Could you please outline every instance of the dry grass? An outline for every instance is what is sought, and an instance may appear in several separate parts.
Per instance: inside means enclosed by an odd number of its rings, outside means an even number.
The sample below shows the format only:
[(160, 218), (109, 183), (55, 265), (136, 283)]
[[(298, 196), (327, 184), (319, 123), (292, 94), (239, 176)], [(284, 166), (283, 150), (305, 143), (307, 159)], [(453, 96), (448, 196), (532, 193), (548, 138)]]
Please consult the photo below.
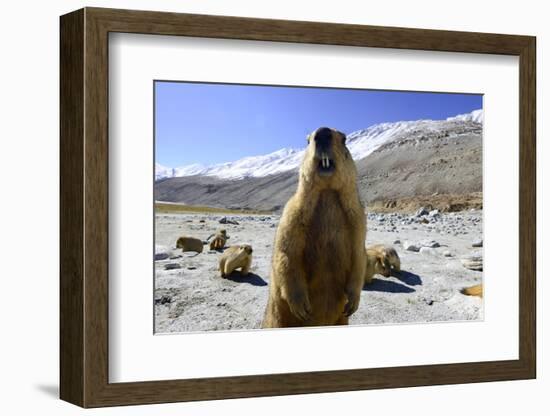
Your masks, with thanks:
[(388, 200), (379, 200), (371, 202), (366, 209), (370, 212), (377, 212), (384, 213), (393, 212), (412, 213), (421, 207), (425, 207), (429, 209), (437, 209), (443, 212), (455, 212), (467, 210), (472, 208), (479, 209), (483, 209), (483, 196), (481, 192), (472, 193), (459, 195), (455, 194), (441, 194), (425, 196), (406, 197)]
[(214, 207), (204, 206), (187, 205), (174, 203), (155, 202), (155, 213), (206, 213), (229, 214), (247, 214), (266, 215), (270, 215), (272, 212), (255, 210), (239, 209), (231, 209)]

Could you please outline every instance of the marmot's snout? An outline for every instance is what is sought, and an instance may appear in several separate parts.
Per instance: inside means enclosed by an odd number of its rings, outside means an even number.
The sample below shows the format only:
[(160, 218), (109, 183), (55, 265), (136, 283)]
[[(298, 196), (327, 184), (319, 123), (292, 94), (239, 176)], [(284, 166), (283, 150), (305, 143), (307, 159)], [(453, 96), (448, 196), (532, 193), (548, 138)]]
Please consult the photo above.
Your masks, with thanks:
[(385, 277), (390, 277), (391, 275), (391, 267), (386, 260), (385, 262), (382, 262), (382, 269), (381, 274)]
[(332, 174), (335, 170), (335, 166), (333, 148), (333, 131), (323, 126), (316, 131), (313, 137), (313, 144), (315, 147), (315, 157), (318, 162), (318, 171), (321, 176), (327, 176)]

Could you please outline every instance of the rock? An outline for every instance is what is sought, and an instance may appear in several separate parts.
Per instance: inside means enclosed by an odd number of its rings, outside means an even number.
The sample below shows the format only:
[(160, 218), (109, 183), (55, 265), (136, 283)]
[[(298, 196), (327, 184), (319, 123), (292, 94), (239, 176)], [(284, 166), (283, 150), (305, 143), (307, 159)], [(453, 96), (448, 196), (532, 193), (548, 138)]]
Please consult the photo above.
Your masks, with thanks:
[(439, 216), (439, 211), (438, 209), (434, 209), (434, 210), (429, 211), (428, 216), (430, 217), (434, 217)]
[(454, 255), (449, 251), (447, 250), (443, 252), (443, 256), (447, 257), (451, 257)]
[(476, 271), (483, 271), (483, 258), (481, 254), (476, 253), (469, 256), (462, 258), (461, 261), (462, 264), (465, 268)]
[(219, 221), (220, 224), (226, 224), (239, 225), (239, 223), (237, 221), (229, 219), (226, 217), (222, 217)]
[(421, 247), (419, 251), (421, 253), (419, 254), (428, 255), (437, 255), (437, 253), (435, 249), (427, 247)]
[(160, 298), (155, 299), (155, 304), (159, 304), (163, 305), (167, 303), (171, 303), (172, 302), (172, 298), (169, 296), (164, 295)]
[(423, 240), (417, 244), (421, 247), (435, 248), (440, 247), (440, 245), (437, 241), (433, 240)]
[(424, 224), (428, 224), (429, 222), (429, 220), (425, 218), (422, 218), (420, 221), (420, 223)]
[(476, 240), (472, 243), (472, 247), (483, 247), (483, 241), (481, 238), (480, 240)]
[(429, 213), (429, 212), (428, 208), (424, 207), (422, 207), (418, 209), (415, 214), (415, 217), (420, 217), (424, 215), (428, 215)]
[(165, 264), (164, 267), (165, 270), (171, 270), (180, 269), (181, 267), (181, 265), (177, 263), (167, 263), (169, 264)]
[(402, 242), (398, 239), (394, 240), (393, 244), (399, 244)]
[(198, 268), (194, 266), (193, 266), (188, 266), (187, 269), (190, 270), (194, 270)]
[(403, 244), (403, 248), (408, 251), (417, 252), (421, 251), (420, 250), (420, 248), (412, 243), (411, 243), (407, 241)]
[(155, 261), (164, 260), (170, 257), (170, 249), (164, 246), (159, 245), (155, 245), (155, 252), (154, 259)]
[(169, 254), (167, 253), (155, 253), (154, 260), (157, 261), (164, 260), (169, 258)]
[(205, 223), (205, 221), (206, 220), (202, 219), (198, 221), (201, 223)]

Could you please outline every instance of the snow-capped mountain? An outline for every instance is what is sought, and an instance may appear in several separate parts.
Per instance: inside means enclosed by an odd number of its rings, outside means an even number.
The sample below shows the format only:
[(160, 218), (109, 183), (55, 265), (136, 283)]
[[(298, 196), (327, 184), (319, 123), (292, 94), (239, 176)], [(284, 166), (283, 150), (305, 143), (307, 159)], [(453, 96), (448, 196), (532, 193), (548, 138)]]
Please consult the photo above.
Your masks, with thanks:
[(447, 121), (469, 121), (478, 123), (482, 124), (483, 122), (483, 111), (482, 109), (478, 109), (471, 112), (470, 113), (462, 114), (452, 117), (447, 118)]
[[(295, 149), (283, 148), (272, 153), (264, 155), (246, 157), (233, 162), (228, 162), (207, 166), (196, 164), (175, 168), (169, 168), (156, 163), (156, 179), (192, 176), (197, 175), (214, 177), (222, 179), (234, 179), (257, 178), (285, 172), (298, 168), (302, 160), (305, 149)], [(347, 135), (347, 146), (354, 160), (360, 160), (368, 156), (382, 146), (398, 140), (406, 140), (410, 138), (417, 138), (423, 134), (437, 134), (449, 129), (449, 125), (469, 123), (483, 123), (483, 111), (479, 109), (469, 113), (447, 118), (447, 120), (427, 120), (405, 121), (377, 124), (365, 129), (353, 132)]]
[(207, 166), (195, 164), (173, 169), (170, 169), (157, 164), (156, 175), (156, 179), (160, 179), (168, 177), (180, 177), (197, 175), (210, 176), (226, 179), (240, 179), (250, 177), (261, 177), (283, 172), (299, 166), (303, 155), (303, 150), (284, 148), (266, 155), (253, 156), (240, 159), (234, 162), (228, 162)]

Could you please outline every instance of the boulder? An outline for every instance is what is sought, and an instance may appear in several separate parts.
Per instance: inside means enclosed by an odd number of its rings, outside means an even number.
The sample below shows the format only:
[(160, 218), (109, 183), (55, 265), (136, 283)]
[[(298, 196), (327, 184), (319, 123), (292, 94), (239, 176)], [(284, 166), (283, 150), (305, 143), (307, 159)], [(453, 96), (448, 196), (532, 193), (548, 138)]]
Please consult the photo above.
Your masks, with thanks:
[(429, 210), (427, 207), (422, 207), (418, 209), (415, 214), (416, 217), (420, 217), (424, 215), (428, 215), (430, 211)]
[(435, 248), (440, 247), (440, 245), (437, 241), (433, 240), (423, 240), (417, 244), (421, 247)]
[(171, 250), (166, 247), (159, 245), (155, 245), (155, 251), (154, 260), (157, 261), (168, 259), (170, 256), (170, 251)]
[(420, 250), (420, 248), (416, 245), (410, 242), (406, 241), (403, 245), (403, 248), (408, 251), (417, 252), (421, 251)]
[(483, 271), (483, 259), (482, 255), (478, 253), (474, 253), (474, 254), (462, 258), (461, 261), (462, 264), (465, 268), (476, 271)]

